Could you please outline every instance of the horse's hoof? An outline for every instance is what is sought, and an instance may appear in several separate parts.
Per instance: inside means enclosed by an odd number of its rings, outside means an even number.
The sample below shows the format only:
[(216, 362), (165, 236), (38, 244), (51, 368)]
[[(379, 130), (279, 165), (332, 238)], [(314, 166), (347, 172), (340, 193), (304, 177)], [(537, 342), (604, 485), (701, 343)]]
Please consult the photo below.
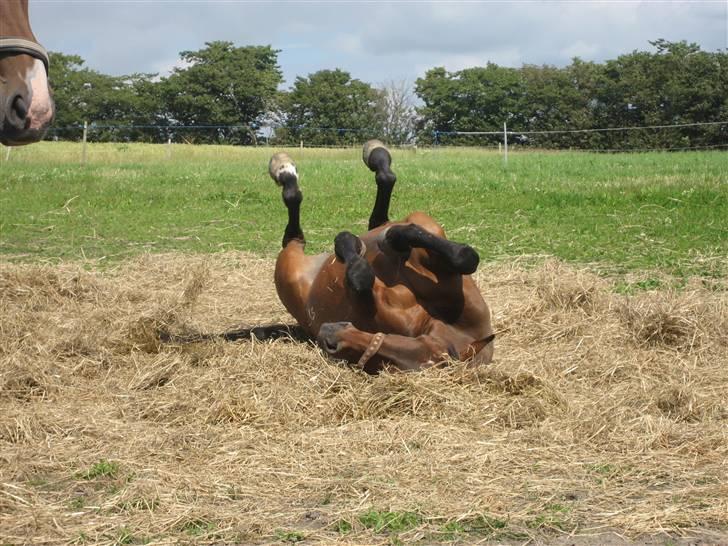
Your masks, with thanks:
[(355, 256), (348, 261), (346, 272), (346, 280), (347, 284), (352, 290), (358, 294), (370, 293), (374, 285), (375, 276), (371, 266), (367, 260), (361, 256)]
[(453, 267), (458, 273), (466, 275), (473, 274), (477, 269), (479, 262), (479, 256), (475, 250), (468, 245), (462, 245), (462, 248), (458, 249), (453, 259)]

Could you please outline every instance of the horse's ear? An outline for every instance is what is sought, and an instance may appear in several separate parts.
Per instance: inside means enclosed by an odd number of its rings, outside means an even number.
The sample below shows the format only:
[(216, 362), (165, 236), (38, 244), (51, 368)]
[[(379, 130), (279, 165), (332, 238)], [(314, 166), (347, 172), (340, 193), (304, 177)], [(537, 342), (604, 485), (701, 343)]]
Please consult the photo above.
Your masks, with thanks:
[(447, 349), (447, 353), (452, 359), (457, 360), (459, 359), (459, 355), (457, 351), (454, 346), (455, 345), (449, 344)]
[(472, 354), (468, 356), (468, 358), (478, 353), (490, 343), (495, 339), (495, 334), (491, 334), (491, 335), (484, 338), (476, 341), (470, 344), (469, 348), (472, 352)]

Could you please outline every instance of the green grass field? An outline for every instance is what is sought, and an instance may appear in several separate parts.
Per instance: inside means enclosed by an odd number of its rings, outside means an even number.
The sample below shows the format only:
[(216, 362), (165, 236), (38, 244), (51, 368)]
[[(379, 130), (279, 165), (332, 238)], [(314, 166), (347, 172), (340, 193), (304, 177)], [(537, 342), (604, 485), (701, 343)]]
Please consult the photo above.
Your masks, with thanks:
[[(728, 243), (728, 154), (721, 152), (661, 153), (606, 155), (575, 152), (511, 154), (507, 170), (498, 154), (476, 149), (394, 151), (394, 169), (399, 178), (390, 212), (394, 219), (418, 209), (430, 213), (444, 225), (450, 238), (472, 244), (486, 262), (526, 255), (552, 255), (606, 274), (657, 270), (679, 278), (687, 276), (725, 277)], [(0, 253), (15, 260), (104, 258), (113, 261), (145, 251), (184, 251), (206, 253), (232, 249), (245, 250), (270, 256), (277, 252), (286, 218), (280, 194), (267, 174), (267, 160), (276, 149), (174, 145), (169, 158), (166, 146), (137, 144), (90, 144), (87, 166), (80, 165), (81, 145), (76, 143), (44, 143), (13, 150), (6, 162), (4, 148), (0, 157)], [(302, 221), (311, 252), (331, 250), (333, 238), (341, 230), (364, 231), (375, 193), (373, 177), (361, 162), (359, 149), (327, 150), (289, 150), (299, 166), (304, 194)]]

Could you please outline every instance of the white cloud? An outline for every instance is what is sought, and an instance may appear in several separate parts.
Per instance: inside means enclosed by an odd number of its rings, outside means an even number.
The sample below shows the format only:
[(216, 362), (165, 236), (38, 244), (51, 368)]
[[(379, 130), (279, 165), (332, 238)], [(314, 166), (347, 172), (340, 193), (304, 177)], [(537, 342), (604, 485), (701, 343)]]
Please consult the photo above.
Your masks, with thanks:
[(338, 34), (330, 41), (330, 46), (346, 53), (359, 54), (363, 53), (365, 49), (362, 43), (360, 36), (353, 34)]
[(728, 47), (728, 2), (685, 1), (485, 2), (168, 2), (150, 0), (145, 2), (50, 0), (31, 0), (31, 18), (36, 35), (47, 48), (81, 55), (90, 67), (111, 74), (168, 71), (176, 62), (179, 51), (200, 49), (207, 40), (229, 40), (239, 45), (260, 44), (283, 50), (278, 59), (288, 82), (320, 69), (343, 68), (364, 81), (413, 80), (433, 66), (445, 66), (451, 71), (490, 61), (509, 66), (519, 66), (524, 63), (565, 65), (575, 54), (586, 60), (602, 61), (636, 49), (649, 49), (648, 41), (659, 38), (694, 41), (709, 51)]
[(169, 75), (177, 68), (186, 68), (191, 64), (183, 59), (171, 57), (159, 61), (152, 64), (151, 72), (158, 74), (161, 77), (165, 77)]
[(419, 64), (419, 67), (422, 74), (428, 69), (437, 66), (442, 66), (451, 72), (458, 71), (476, 66), (483, 66), (489, 62), (505, 66), (512, 66), (520, 64), (521, 54), (517, 48), (505, 49), (484, 51), (474, 54), (455, 54), (442, 56), (438, 55), (434, 56), (431, 62)]

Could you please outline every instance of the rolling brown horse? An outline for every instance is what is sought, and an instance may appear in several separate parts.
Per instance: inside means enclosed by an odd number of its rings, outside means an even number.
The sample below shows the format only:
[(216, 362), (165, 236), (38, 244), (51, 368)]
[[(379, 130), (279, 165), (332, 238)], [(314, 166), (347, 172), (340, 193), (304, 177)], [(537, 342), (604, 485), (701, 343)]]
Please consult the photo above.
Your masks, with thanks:
[(441, 226), (425, 213), (415, 211), (400, 222), (389, 222), (388, 211), (396, 177), (391, 168), (391, 154), (379, 140), (366, 142), (363, 152), (364, 163), (374, 172), (377, 191), (374, 207), (369, 220), (369, 231), (359, 237), (347, 231), (339, 233), (334, 240), (334, 253), (308, 257), (304, 252), (305, 240), (300, 223), (301, 193), (295, 164), (287, 154), (279, 153), (270, 158), (269, 169), (271, 176), (282, 188), (282, 197), (289, 214), (283, 238), (283, 248), (278, 257), (275, 270), (275, 285), (281, 301), (306, 333), (316, 340), (323, 350), (331, 356), (358, 365), (370, 373), (376, 373), (389, 363), (401, 370), (414, 370), (431, 366), (450, 358), (470, 361), (473, 365), (490, 363), (494, 349), (490, 310), (471, 276), (477, 268), (479, 257), (472, 247), (447, 240)]
[(49, 61), (47, 52), (37, 41), (30, 27), (28, 13), (28, 0), (0, 0), (0, 143), (9, 146), (23, 145), (39, 141), (44, 135), (54, 116), (54, 106), (48, 82), (48, 71)]

